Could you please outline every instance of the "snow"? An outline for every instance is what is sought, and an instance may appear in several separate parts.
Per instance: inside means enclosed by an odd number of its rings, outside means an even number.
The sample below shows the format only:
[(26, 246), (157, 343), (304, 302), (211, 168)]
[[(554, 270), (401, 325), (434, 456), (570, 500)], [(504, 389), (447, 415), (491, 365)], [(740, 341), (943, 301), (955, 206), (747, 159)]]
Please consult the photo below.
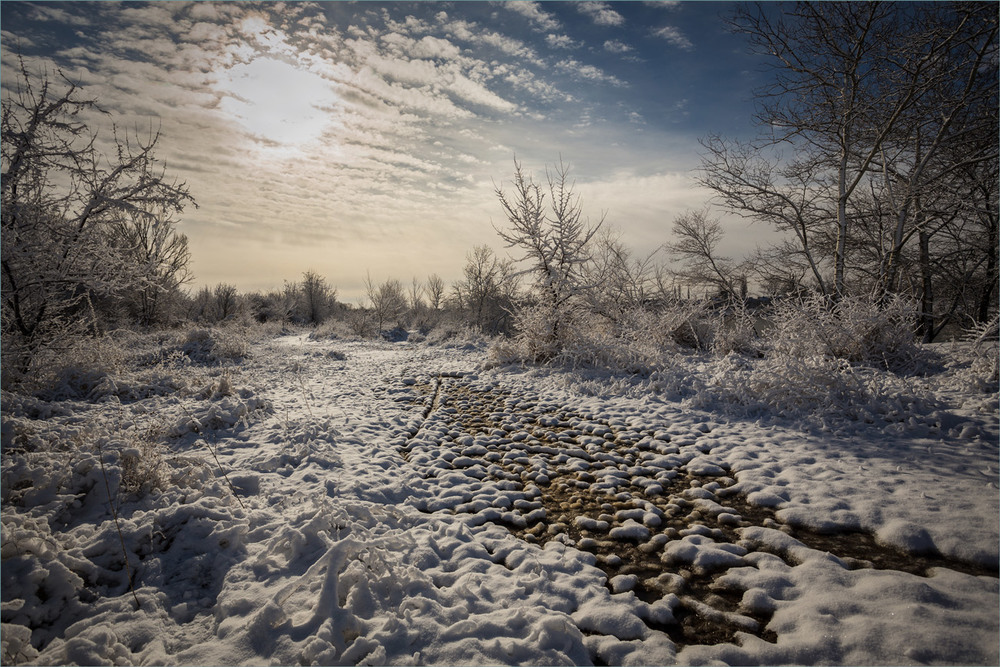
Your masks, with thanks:
[[(171, 348), (135, 352), (146, 364), (72, 379), (39, 396), (3, 394), (2, 657), (4, 664), (693, 664), (861, 664), (936, 663), (997, 664), (1000, 623), (997, 393), (973, 376), (959, 349), (941, 348), (948, 361), (938, 373), (907, 379), (911, 391), (893, 406), (855, 403), (839, 417), (835, 404), (808, 412), (798, 402), (785, 411), (734, 398), (718, 374), (736, 363), (692, 356), (646, 377), (559, 368), (496, 366), (481, 344), (439, 345), (422, 342), (316, 340), (303, 333), (246, 342), (234, 333), (198, 330)], [(928, 553), (927, 575), (857, 566), (870, 558), (914, 560)], [(872, 375), (868, 385), (893, 388), (902, 380)], [(698, 372), (718, 382), (684, 391)], [(872, 535), (862, 551), (847, 530)], [(826, 538), (822, 548), (807, 545), (811, 534)]]

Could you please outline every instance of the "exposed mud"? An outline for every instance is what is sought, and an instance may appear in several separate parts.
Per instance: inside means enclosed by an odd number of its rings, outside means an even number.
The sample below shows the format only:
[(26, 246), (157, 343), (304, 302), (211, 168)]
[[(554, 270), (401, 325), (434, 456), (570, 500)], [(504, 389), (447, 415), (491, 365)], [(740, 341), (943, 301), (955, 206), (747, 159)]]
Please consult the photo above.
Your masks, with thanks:
[[(454, 508), (456, 512), (482, 513), (489, 520), (505, 525), (515, 536), (540, 545), (554, 539), (594, 554), (612, 592), (631, 592), (648, 603), (674, 595), (673, 622), (646, 624), (667, 634), (678, 647), (695, 644), (740, 643), (741, 632), (775, 643), (777, 636), (767, 628), (771, 613), (742, 606), (743, 592), (719, 581), (729, 568), (751, 566), (748, 555), (763, 548), (740, 538), (739, 529), (754, 526), (781, 530), (807, 546), (837, 556), (848, 568), (895, 569), (927, 577), (931, 568), (945, 567), (976, 575), (998, 576), (995, 571), (930, 555), (912, 555), (879, 545), (871, 534), (860, 532), (822, 534), (785, 525), (778, 520), (773, 508), (755, 506), (730, 488), (735, 483), (724, 464), (710, 461), (711, 443), (699, 439), (709, 428), (679, 433), (632, 428), (498, 389), (478, 390), (456, 375), (412, 383), (416, 399), (424, 405), (423, 423), (401, 449), (403, 456), (425, 465), (428, 477), (444, 469), (464, 468), (480, 479), (502, 480), (524, 495), (507, 507), (473, 499)], [(791, 554), (772, 552), (793, 566)]]

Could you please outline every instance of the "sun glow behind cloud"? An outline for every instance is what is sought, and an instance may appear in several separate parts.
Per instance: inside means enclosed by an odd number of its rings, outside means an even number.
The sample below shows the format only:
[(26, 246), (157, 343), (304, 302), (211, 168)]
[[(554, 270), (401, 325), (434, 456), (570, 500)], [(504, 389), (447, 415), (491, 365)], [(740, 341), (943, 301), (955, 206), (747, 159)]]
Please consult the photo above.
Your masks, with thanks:
[(317, 140), (331, 122), (331, 109), (337, 98), (328, 81), (315, 74), (283, 61), (268, 57), (259, 57), (248, 63), (238, 63), (224, 70), (215, 86), (216, 90), (224, 95), (219, 104), (220, 110), (232, 116), (255, 138), (276, 147), (290, 148)]

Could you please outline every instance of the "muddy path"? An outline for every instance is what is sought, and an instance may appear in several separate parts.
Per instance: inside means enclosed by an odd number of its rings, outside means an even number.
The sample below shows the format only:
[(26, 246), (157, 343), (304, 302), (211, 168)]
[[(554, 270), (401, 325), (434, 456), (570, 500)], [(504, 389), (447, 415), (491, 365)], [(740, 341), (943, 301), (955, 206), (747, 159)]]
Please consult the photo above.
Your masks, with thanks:
[(916, 556), (879, 545), (871, 534), (860, 532), (822, 534), (785, 525), (777, 519), (774, 508), (754, 506), (732, 488), (735, 482), (725, 464), (712, 459), (708, 427), (667, 430), (638, 429), (494, 387), (483, 389), (459, 375), (406, 380), (414, 402), (423, 406), (422, 421), (399, 448), (403, 457), (429, 477), (457, 471), (514, 492), (508, 496), (477, 498), (473, 493), (452, 508), (454, 512), (470, 513), (505, 526), (523, 540), (541, 545), (553, 539), (595, 555), (595, 564), (607, 574), (607, 585), (614, 593), (631, 591), (645, 602), (670, 599), (673, 613), (670, 622), (646, 624), (667, 634), (679, 649), (694, 644), (740, 643), (740, 633), (748, 633), (773, 643), (778, 637), (766, 627), (774, 611), (725, 579), (729, 568), (752, 566), (770, 557), (795, 566), (795, 549), (774, 549), (772, 541), (747, 539), (744, 529), (756, 527), (781, 531), (807, 547), (832, 554), (846, 567), (892, 569), (927, 577), (932, 567), (947, 567), (970, 574), (996, 576), (997, 572), (933, 555)]

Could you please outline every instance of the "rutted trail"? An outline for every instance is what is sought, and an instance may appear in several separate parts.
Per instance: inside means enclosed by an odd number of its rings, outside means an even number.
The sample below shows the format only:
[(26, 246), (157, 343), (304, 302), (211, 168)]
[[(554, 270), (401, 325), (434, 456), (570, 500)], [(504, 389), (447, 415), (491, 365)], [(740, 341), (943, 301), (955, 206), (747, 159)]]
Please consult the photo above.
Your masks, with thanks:
[(629, 428), (576, 413), (562, 406), (541, 404), (523, 395), (514, 400), (504, 388), (478, 389), (458, 378), (435, 378), (433, 384), (408, 381), (424, 405), (423, 422), (400, 450), (408, 460), (417, 461), (429, 478), (451, 469), (472, 477), (506, 484), (507, 489), (523, 491), (523, 497), (512, 500), (485, 490), (454, 506), (455, 513), (469, 513), (508, 527), (516, 536), (539, 545), (554, 540), (595, 554), (613, 592), (632, 591), (645, 602), (667, 601), (673, 612), (671, 623), (648, 621), (651, 628), (666, 632), (678, 646), (738, 641), (738, 632), (750, 633), (773, 643), (778, 637), (766, 628), (773, 609), (725, 580), (728, 569), (747, 566), (762, 554), (776, 555), (794, 566), (794, 549), (770, 549), (768, 540), (755, 539), (755, 528), (781, 531), (798, 539), (787, 542), (830, 551), (845, 567), (897, 569), (925, 574), (930, 567), (941, 566), (971, 573), (996, 576), (989, 568), (900, 552), (877, 544), (872, 536), (858, 532), (825, 535), (792, 528), (776, 520), (774, 508), (753, 505), (731, 489), (734, 483), (724, 462), (711, 460), (711, 446), (699, 440), (712, 429), (704, 425), (687, 432)]
[[(482, 348), (311, 339), (298, 335), (258, 344), (248, 362), (223, 368), (198, 359), (158, 369), (161, 385), (123, 403), (96, 398), (57, 405), (25, 398), (6, 407), (21, 444), (77, 442), (81, 414), (96, 428), (157, 421), (163, 423), (163, 485), (148, 495), (116, 494), (124, 548), (117, 537), (93, 452), (69, 448), (8, 453), (4, 469), (4, 650), (12, 662), (206, 664), (497, 664), (850, 663), (925, 662), (995, 663), (998, 586), (994, 570), (896, 552), (866, 534), (812, 534), (787, 518), (857, 521), (857, 507), (884, 490), (839, 499), (830, 484), (852, 480), (853, 472), (804, 488), (802, 466), (816, 477), (858, 466), (849, 449), (829, 451), (824, 440), (768, 431), (668, 402), (565, 391), (558, 370), (506, 368), (485, 371)], [(917, 474), (915, 488), (901, 472), (891, 487), (911, 499), (916, 488), (936, 497), (966, 481), (960, 468), (933, 485)], [(917, 509), (896, 500), (881, 518), (910, 544), (921, 545), (921, 534), (894, 520)], [(117, 441), (105, 441), (106, 464), (137, 455)], [(957, 535), (974, 555), (989, 548), (981, 534)], [(124, 551), (133, 569), (138, 612), (130, 595), (121, 559)], [(949, 536), (951, 526), (938, 523), (926, 533)], [(863, 460), (870, 473), (889, 469), (885, 463)], [(974, 508), (993, 496), (968, 496)], [(117, 388), (139, 380), (119, 377)]]

